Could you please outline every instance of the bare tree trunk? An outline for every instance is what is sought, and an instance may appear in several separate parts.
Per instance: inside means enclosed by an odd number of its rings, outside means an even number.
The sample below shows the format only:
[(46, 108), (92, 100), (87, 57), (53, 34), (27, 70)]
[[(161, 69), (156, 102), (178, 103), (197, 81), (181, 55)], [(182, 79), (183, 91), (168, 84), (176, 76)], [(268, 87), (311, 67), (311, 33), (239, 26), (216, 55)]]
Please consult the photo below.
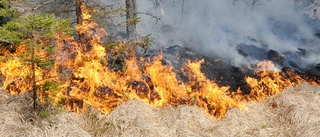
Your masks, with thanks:
[(33, 45), (32, 44), (31, 55), (32, 53), (31, 58), (32, 76), (33, 92), (33, 105), (35, 111), (37, 107), (37, 90), (36, 83), (35, 68), (35, 46)]
[(134, 37), (134, 36), (136, 29), (136, 22), (134, 20), (136, 17), (136, 1), (134, 0), (126, 0), (126, 17), (127, 21), (125, 22), (127, 22), (126, 27), (128, 37), (130, 38)]
[[(82, 24), (83, 19), (82, 16), (82, 11), (81, 7), (84, 3), (83, 0), (76, 0), (76, 10), (77, 24)], [(79, 35), (79, 39), (80, 41), (84, 41), (85, 39), (84, 38), (84, 34), (80, 34), (78, 31)]]

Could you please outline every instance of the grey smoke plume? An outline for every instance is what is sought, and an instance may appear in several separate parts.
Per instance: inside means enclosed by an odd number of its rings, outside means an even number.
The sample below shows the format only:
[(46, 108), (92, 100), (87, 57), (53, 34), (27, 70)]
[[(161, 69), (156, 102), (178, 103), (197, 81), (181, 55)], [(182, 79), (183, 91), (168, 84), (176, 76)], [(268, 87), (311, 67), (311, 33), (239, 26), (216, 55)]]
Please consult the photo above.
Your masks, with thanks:
[[(318, 9), (317, 1), (304, 0), (259, 0), (254, 7), (245, 2), (249, 0), (162, 0), (163, 15), (160, 9), (155, 7), (155, 3), (150, 0), (139, 0), (138, 5), (138, 11), (152, 13), (161, 18), (163, 22), (159, 22), (155, 25), (155, 19), (151, 17), (141, 15), (142, 21), (138, 27), (140, 34), (152, 33), (157, 42), (170, 46), (174, 44), (183, 45), (187, 45), (199, 52), (208, 56), (213, 55), (226, 59), (235, 65), (257, 62), (259, 60), (241, 56), (236, 49), (237, 45), (244, 43), (250, 45), (263, 46), (267, 45), (267, 49), (272, 49), (281, 53), (298, 52), (298, 48), (304, 49), (311, 54), (307, 57), (303, 58), (296, 61), (297, 65), (302, 62), (306, 65), (312, 63), (320, 63), (319, 42), (314, 34), (318, 32), (319, 21), (312, 19), (314, 9)], [(287, 58), (294, 58), (295, 56), (291, 54)], [(164, 27), (170, 28), (168, 30), (163, 31)]]

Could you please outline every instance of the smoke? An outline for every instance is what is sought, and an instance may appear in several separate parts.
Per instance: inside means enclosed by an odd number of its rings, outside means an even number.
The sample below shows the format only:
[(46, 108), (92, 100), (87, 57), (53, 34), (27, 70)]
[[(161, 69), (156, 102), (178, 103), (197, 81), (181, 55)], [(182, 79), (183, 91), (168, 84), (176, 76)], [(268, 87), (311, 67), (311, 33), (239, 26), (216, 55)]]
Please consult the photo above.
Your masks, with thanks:
[[(302, 59), (295, 59), (305, 64), (314, 63), (318, 63), (319, 46), (314, 35), (316, 26), (320, 23), (311, 18), (313, 9), (317, 8), (314, 3), (308, 1), (288, 0), (260, 0), (253, 6), (245, 0), (203, 0), (199, 1), (193, 0), (163, 0), (161, 7), (151, 0), (139, 0), (137, 9), (141, 12), (145, 12), (152, 13), (158, 17), (161, 17), (161, 21), (156, 22), (156, 18), (144, 15), (140, 15), (142, 21), (138, 26), (139, 33), (142, 34), (152, 33), (156, 41), (166, 46), (171, 46), (175, 44), (188, 46), (193, 49), (203, 54), (210, 56), (218, 56), (229, 61), (235, 65), (243, 64), (249, 62), (251, 63), (259, 61), (253, 58), (243, 57), (238, 53), (237, 46), (242, 43), (249, 45), (254, 45), (260, 48), (271, 49), (278, 51), (279, 53), (298, 52), (298, 48), (304, 49), (311, 54), (307, 57)], [(168, 32), (163, 30), (164, 26), (170, 28)], [(288, 58), (295, 57), (291, 53)], [(164, 14), (162, 13), (160, 8), (163, 8)]]

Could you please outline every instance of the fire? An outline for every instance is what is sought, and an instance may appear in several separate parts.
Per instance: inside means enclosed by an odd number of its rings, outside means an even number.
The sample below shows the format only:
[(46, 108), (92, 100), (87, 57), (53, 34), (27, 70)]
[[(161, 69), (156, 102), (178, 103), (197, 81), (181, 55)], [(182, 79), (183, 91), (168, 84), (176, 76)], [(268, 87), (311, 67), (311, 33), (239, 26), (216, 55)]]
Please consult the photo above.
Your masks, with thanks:
[(251, 90), (250, 89), (250, 94), (244, 97), (248, 100), (261, 100), (265, 99), (265, 98), (279, 93), (289, 86), (295, 86), (299, 85), (305, 81), (302, 77), (296, 74), (295, 74), (293, 70), (286, 71), (281, 73), (276, 70), (275, 71), (275, 66), (273, 62), (269, 61), (262, 61), (257, 64), (257, 68), (256, 73), (258, 76), (258, 78), (254, 78), (247, 76), (245, 79), (249, 86)]
[(13, 58), (13, 59), (3, 62), (0, 63), (1, 67), (0, 70), (2, 75), (4, 75), (6, 79), (3, 83), (3, 84), (7, 90), (8, 90), (11, 95), (22, 93), (25, 91), (29, 90), (30, 86), (31, 83), (29, 82), (30, 78), (28, 77), (28, 73), (27, 73), (30, 68), (24, 66), (26, 65), (22, 64), (19, 58)]
[[(44, 102), (50, 102), (57, 105), (62, 104), (68, 109), (78, 112), (85, 110), (87, 104), (97, 108), (103, 113), (108, 114), (116, 107), (122, 103), (132, 99), (138, 99), (150, 105), (159, 107), (164, 106), (193, 105), (201, 107), (207, 112), (219, 118), (223, 117), (230, 108), (237, 108), (246, 110), (245, 102), (250, 101), (259, 101), (275, 94), (279, 93), (289, 86), (296, 86), (305, 81), (303, 78), (291, 71), (281, 73), (275, 70), (272, 62), (268, 61), (260, 62), (257, 66), (256, 77), (251, 77), (247, 76), (245, 79), (251, 89), (250, 95), (242, 95), (240, 91), (231, 93), (228, 86), (219, 86), (212, 80), (207, 79), (200, 69), (204, 60), (193, 62), (189, 61), (180, 71), (188, 78), (187, 83), (177, 78), (176, 73), (172, 71), (172, 66), (167, 66), (162, 64), (162, 54), (149, 60), (143, 58), (137, 59), (132, 50), (128, 51), (128, 59), (125, 60), (123, 70), (119, 71), (110, 70), (108, 64), (107, 51), (100, 38), (107, 35), (106, 31), (98, 27), (98, 25), (91, 20), (91, 15), (88, 14), (86, 7), (82, 7), (84, 21), (76, 27), (80, 34), (84, 34), (86, 41), (79, 41), (72, 38), (61, 38), (57, 33), (56, 38), (57, 43), (56, 47), (56, 51), (53, 55), (41, 50), (35, 54), (38, 56), (51, 56), (55, 61), (52, 68), (48, 69), (37, 66), (35, 72), (37, 81), (39, 101)], [(30, 74), (31, 68), (31, 64), (24, 64), (21, 58), (15, 57), (7, 58), (3, 56), (0, 63), (0, 70), (1, 74), (5, 79), (2, 86), (11, 94), (19, 94), (32, 90), (32, 78)], [(25, 52), (24, 46), (19, 46), (16, 53), (9, 56), (19, 56), (17, 55)], [(127, 47), (126, 42), (120, 42), (118, 47)]]
[(202, 60), (198, 62), (192, 62), (188, 61), (187, 68), (191, 74), (192, 75), (189, 75), (190, 86), (189, 86), (192, 90), (193, 91), (190, 95), (194, 97), (197, 101), (199, 106), (205, 109), (205, 111), (209, 112), (209, 113), (214, 115), (218, 118), (220, 118), (225, 115), (226, 111), (229, 109), (234, 107), (239, 108), (244, 110), (247, 109), (242, 102), (237, 101), (239, 100), (234, 99), (229, 96), (226, 95), (229, 94), (229, 90), (228, 92), (229, 87), (220, 87), (213, 81), (208, 80), (200, 70), (201, 64), (204, 60)]

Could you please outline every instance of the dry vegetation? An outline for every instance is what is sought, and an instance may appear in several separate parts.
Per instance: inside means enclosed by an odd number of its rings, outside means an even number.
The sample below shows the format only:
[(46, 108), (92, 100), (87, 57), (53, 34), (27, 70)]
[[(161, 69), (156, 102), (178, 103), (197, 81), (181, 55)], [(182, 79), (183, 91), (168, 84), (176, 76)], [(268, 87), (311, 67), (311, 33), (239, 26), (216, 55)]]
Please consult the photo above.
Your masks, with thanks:
[(4, 137), (9, 136), (53, 136), (51, 137), (63, 136), (161, 136), (165, 137), (170, 136), (265, 136), (307, 136), (305, 137), (318, 136), (320, 133), (320, 86), (312, 86), (304, 84), (296, 88), (290, 87), (280, 94), (271, 97), (259, 103), (254, 102), (247, 104), (250, 110), (242, 111), (235, 109), (229, 110), (226, 116), (221, 120), (217, 120), (201, 110), (200, 108), (191, 106), (180, 106), (177, 108), (168, 107), (162, 108), (154, 108), (136, 100), (129, 101), (116, 108), (113, 112), (108, 115), (103, 115), (93, 108), (89, 108), (86, 112), (79, 114), (68, 112), (52, 107), (42, 109), (38, 115), (34, 114), (32, 110), (32, 98), (27, 94), (16, 96), (9, 96), (4, 92), (0, 92), (0, 136)]

